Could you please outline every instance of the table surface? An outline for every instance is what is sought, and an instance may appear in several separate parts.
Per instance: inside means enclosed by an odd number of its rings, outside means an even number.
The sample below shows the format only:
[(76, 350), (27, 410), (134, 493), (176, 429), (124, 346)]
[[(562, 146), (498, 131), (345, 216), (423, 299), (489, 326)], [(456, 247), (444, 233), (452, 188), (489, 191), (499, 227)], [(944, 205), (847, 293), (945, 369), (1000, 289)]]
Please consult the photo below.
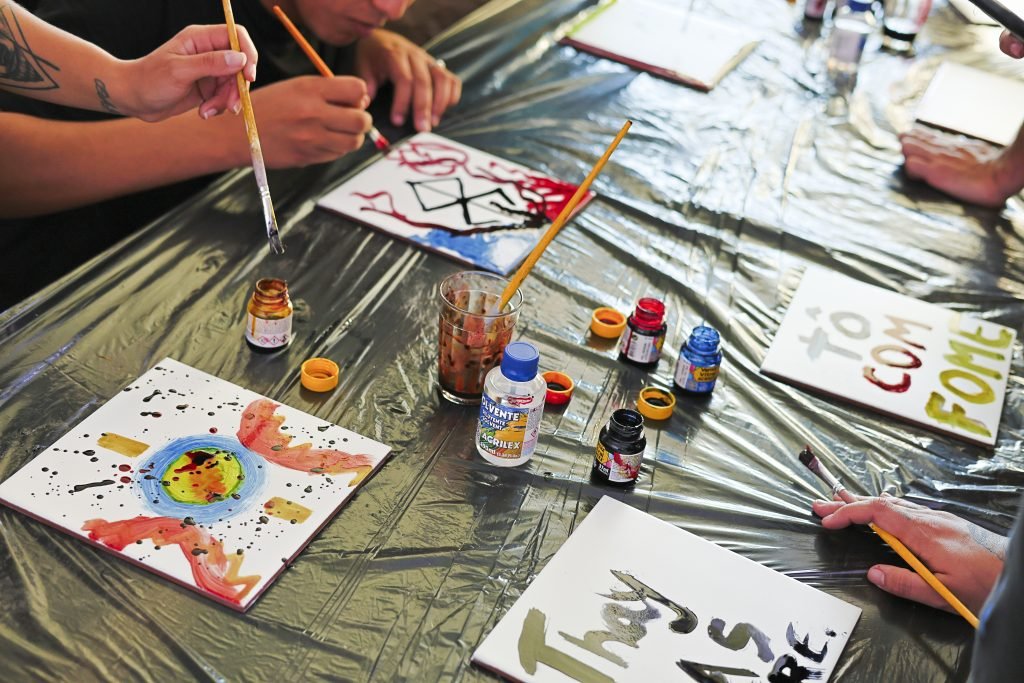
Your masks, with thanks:
[[(598, 198), (557, 237), (527, 281), (517, 336), (539, 345), (545, 369), (566, 370), (579, 385), (569, 406), (545, 413), (539, 450), (527, 467), (495, 470), (477, 457), (472, 442), (476, 411), (445, 404), (436, 394), (436, 284), (460, 266), (313, 208), (317, 197), (374, 153), (369, 149), (330, 165), (271, 174), (287, 254), (271, 256), (263, 239), (258, 198), (250, 171), (231, 173), (204, 194), (0, 317), (0, 479), (5, 478), (166, 355), (391, 445), (395, 454), (246, 615), (240, 615), (8, 509), (0, 510), (0, 678), (158, 680), (479, 680), (493, 677), (470, 664), (471, 653), (602, 495), (610, 495), (863, 608), (833, 681), (966, 680), (972, 631), (960, 618), (889, 597), (865, 582), (866, 567), (895, 557), (867, 532), (823, 532), (808, 507), (823, 491), (793, 456), (808, 441), (862, 494), (890, 491), (1005, 531), (1012, 522), (1024, 477), (1021, 352), (1017, 343), (999, 440), (994, 450), (973, 446), (777, 383), (757, 370), (804, 268), (814, 265), (1020, 329), (1023, 320), (1022, 204), (1015, 197), (1003, 211), (966, 207), (903, 177), (898, 139), (934, 70), (946, 58), (1013, 75), (1019, 67), (996, 51), (996, 28), (967, 26), (945, 2), (936, 5), (914, 60), (882, 53), (869, 43), (858, 90), (843, 113), (825, 97), (820, 45), (798, 33), (796, 8), (780, 1), (697, 2), (695, 12), (752, 26), (763, 35), (763, 44), (711, 93), (701, 93), (558, 44), (558, 32), (591, 2), (576, 0), (494, 2), (437, 40), (431, 50), (465, 79), (465, 98), (438, 129), (441, 134), (558, 177), (581, 179), (627, 117), (636, 124), (596, 183)], [(703, 319), (722, 331), (726, 351), (722, 374), (710, 401), (683, 403), (666, 425), (650, 427), (644, 470), (635, 489), (610, 491), (588, 480), (597, 433), (614, 409), (631, 404), (642, 385), (670, 382), (676, 351), (690, 329)], [(617, 361), (614, 348), (594, 342), (586, 333), (591, 310), (604, 304), (626, 311), (643, 294), (661, 295), (669, 308), (668, 352), (650, 375)], [(295, 342), (278, 355), (253, 355), (242, 342), (244, 303), (256, 278), (286, 277), (296, 303)], [(342, 366), (340, 387), (325, 397), (301, 390), (297, 369), (303, 358), (328, 355)]]

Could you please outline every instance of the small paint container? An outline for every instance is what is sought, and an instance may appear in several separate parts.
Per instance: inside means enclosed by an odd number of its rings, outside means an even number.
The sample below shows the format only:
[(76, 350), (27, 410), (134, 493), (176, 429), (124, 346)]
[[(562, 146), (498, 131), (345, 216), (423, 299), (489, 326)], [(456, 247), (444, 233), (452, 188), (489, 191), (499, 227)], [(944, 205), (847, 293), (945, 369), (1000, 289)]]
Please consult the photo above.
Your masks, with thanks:
[(249, 347), (256, 352), (264, 353), (277, 351), (286, 348), (292, 341), (292, 331), (293, 306), (289, 297), (287, 282), (276, 278), (265, 278), (259, 280), (247, 305), (246, 326), (244, 336)]
[(332, 390), (337, 386), (339, 378), (339, 366), (334, 362), (325, 358), (313, 358), (301, 363), (301, 382), (304, 387), (315, 392), (324, 392)]
[(572, 396), (574, 389), (574, 383), (571, 377), (566, 374), (555, 371), (549, 371), (542, 374), (547, 386), (546, 401), (546, 405), (563, 405), (569, 402)]
[(626, 317), (618, 311), (609, 307), (601, 307), (594, 310), (591, 318), (590, 331), (596, 336), (608, 339), (614, 339), (618, 338), (626, 327)]
[(653, 298), (643, 298), (638, 301), (634, 312), (627, 321), (627, 328), (623, 336), (619, 359), (646, 368), (653, 368), (657, 365), (667, 332), (667, 325), (665, 321), (665, 305), (661, 300)]
[(608, 424), (600, 432), (595, 454), (592, 472), (592, 477), (599, 482), (614, 486), (625, 487), (632, 486), (638, 478), (646, 445), (646, 440), (643, 429), (644, 418), (639, 412), (629, 409), (618, 409), (612, 415)]
[(693, 329), (688, 339), (682, 346), (675, 370), (674, 381), (675, 386), (682, 391), (694, 394), (707, 394), (713, 391), (719, 373), (723, 355), (721, 350), (720, 335), (713, 327), (701, 325)]
[(637, 410), (645, 417), (652, 420), (664, 420), (670, 417), (676, 403), (676, 398), (672, 393), (656, 387), (651, 386), (645, 388), (640, 391), (637, 402)]

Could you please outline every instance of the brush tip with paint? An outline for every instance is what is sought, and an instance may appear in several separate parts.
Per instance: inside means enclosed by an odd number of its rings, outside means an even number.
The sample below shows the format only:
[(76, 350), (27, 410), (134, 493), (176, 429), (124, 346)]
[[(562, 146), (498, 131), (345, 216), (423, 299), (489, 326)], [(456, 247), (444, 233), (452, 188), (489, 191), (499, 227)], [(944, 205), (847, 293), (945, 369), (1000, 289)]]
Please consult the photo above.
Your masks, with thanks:
[(816, 462), (816, 458), (809, 445), (805, 445), (804, 449), (799, 453), (798, 457), (802, 464), (809, 468), (813, 468), (813, 466)]
[(377, 149), (381, 151), (387, 150), (390, 146), (390, 144), (386, 138), (374, 127), (369, 132), (369, 136)]

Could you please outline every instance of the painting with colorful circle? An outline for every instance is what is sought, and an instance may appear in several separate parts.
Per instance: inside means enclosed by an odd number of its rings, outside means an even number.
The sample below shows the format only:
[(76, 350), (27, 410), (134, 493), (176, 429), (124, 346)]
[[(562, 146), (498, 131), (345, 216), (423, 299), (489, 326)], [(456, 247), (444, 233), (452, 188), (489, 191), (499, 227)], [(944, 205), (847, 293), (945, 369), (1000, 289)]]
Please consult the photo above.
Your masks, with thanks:
[(167, 578), (239, 611), (245, 611), (390, 454), (387, 446), (170, 359), (164, 359), (0, 485), (0, 502), (127, 558)]

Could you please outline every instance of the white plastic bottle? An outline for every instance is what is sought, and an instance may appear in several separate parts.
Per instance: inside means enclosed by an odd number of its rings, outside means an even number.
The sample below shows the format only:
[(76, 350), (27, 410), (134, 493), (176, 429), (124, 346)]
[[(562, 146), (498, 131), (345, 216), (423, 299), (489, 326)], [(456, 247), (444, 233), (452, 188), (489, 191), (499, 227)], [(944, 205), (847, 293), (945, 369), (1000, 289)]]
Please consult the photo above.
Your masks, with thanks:
[(493, 368), (485, 378), (478, 425), (475, 439), (478, 452), (489, 463), (500, 466), (516, 466), (527, 462), (532, 456), (537, 444), (547, 388), (544, 378), (538, 374), (539, 354), (534, 346), (526, 342), (512, 342), (505, 347), (500, 366)]
[(829, 54), (827, 62), (827, 68), (830, 81), (837, 93), (845, 95), (853, 91), (856, 84), (858, 68), (867, 38), (877, 30), (877, 20), (871, 9), (871, 3), (860, 0), (850, 0), (836, 12), (829, 40)]

